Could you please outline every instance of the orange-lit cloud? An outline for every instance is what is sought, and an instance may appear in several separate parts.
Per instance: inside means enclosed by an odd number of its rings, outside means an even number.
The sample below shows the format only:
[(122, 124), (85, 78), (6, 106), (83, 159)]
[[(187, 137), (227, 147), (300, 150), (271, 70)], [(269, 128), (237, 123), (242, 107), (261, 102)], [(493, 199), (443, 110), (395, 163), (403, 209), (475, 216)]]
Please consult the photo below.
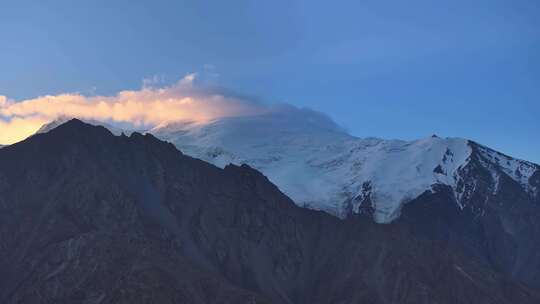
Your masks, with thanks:
[(103, 121), (126, 123), (135, 127), (149, 127), (170, 121), (189, 120), (202, 123), (218, 118), (235, 116), (256, 115), (270, 111), (270, 107), (244, 100), (240, 98), (197, 88), (193, 83), (196, 74), (190, 74), (173, 85), (162, 88), (156, 88), (145, 86), (140, 90), (122, 91), (115, 96), (94, 96), (90, 97), (78, 94), (64, 94), (52, 96), (46, 96), (20, 101), (12, 101), (0, 95), (0, 144), (10, 144), (21, 140), (36, 132), (42, 125), (59, 117), (73, 117)]
[(6, 122), (5, 122), (0, 119), (0, 144), (10, 144), (22, 140), (36, 132), (42, 125), (49, 121), (41, 118), (15, 118), (11, 120)]

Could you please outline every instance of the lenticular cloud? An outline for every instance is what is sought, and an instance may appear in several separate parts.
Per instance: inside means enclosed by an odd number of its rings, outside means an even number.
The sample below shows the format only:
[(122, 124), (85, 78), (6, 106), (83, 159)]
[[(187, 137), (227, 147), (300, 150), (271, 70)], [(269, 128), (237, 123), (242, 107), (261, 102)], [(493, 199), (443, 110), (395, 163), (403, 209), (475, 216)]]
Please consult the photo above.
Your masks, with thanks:
[(121, 123), (130, 125), (134, 128), (149, 127), (172, 121), (186, 120), (203, 123), (215, 119), (227, 117), (257, 115), (272, 111), (271, 107), (237, 97), (198, 87), (193, 84), (195, 74), (190, 74), (171, 86), (161, 88), (145, 87), (139, 90), (123, 91), (114, 96), (94, 96), (90, 97), (79, 94), (64, 94), (52, 96), (46, 96), (20, 101), (14, 101), (0, 95), (0, 144), (9, 144), (21, 140), (35, 132), (44, 124), (60, 117), (74, 117), (78, 118)]

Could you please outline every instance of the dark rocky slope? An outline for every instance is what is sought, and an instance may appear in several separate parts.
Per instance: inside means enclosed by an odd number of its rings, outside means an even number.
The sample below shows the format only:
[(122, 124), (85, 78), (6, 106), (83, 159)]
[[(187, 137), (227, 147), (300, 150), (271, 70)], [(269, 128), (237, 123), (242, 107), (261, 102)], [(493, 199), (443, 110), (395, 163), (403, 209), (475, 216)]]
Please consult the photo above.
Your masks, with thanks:
[[(514, 265), (520, 258), (505, 254), (513, 241), (497, 229), (501, 211), (493, 209), (494, 216), (479, 226), (465, 219), (463, 212), (453, 209), (442, 191), (425, 195), (407, 205), (400, 220), (388, 225), (378, 225), (362, 217), (340, 220), (326, 214), (297, 207), (260, 173), (246, 166), (228, 166), (224, 170), (184, 155), (172, 146), (149, 135), (114, 136), (104, 128), (92, 126), (73, 120), (45, 134), (38, 134), (23, 142), (0, 149), (0, 303), (476, 303), (538, 303), (540, 299), (535, 291), (514, 277), (506, 265)], [(533, 268), (529, 274), (539, 276)], [(475, 231), (483, 227), (494, 228)]]

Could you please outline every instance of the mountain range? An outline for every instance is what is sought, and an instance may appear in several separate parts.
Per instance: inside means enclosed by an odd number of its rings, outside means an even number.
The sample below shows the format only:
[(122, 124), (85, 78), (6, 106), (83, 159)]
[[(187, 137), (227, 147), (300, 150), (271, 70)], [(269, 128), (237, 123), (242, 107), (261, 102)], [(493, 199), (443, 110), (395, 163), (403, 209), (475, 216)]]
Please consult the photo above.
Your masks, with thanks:
[[(350, 135), (325, 116), (305, 109), (301, 114), (285, 111), (256, 116), (223, 118), (202, 124), (189, 121), (165, 123), (144, 131), (173, 144), (186, 154), (209, 162), (222, 168), (231, 163), (239, 165), (246, 164), (262, 172), (298, 205), (327, 212), (342, 218), (370, 209), (374, 220), (379, 223), (388, 223), (399, 217), (403, 205), (417, 198), (426, 192), (433, 192), (442, 187), (449, 187), (453, 193), (453, 199), (460, 209), (472, 208), (480, 215), (484, 209), (472, 203), (473, 198), (479, 190), (487, 203), (501, 191), (501, 180), (519, 188), (521, 195), (532, 201), (540, 200), (540, 165), (513, 158), (470, 140), (459, 138), (441, 138), (435, 135), (415, 141), (387, 140), (376, 138), (358, 138)], [(46, 132), (70, 119), (61, 118), (41, 128), (38, 133)], [(131, 133), (109, 125), (105, 125), (114, 134)], [(103, 125), (100, 121), (85, 121), (94, 125)]]
[[(401, 206), (398, 216), (380, 225), (372, 199), (373, 186), (363, 186), (364, 198), (359, 207), (337, 217), (324, 212), (299, 207), (265, 176), (251, 166), (230, 164), (221, 168), (189, 156), (152, 135), (136, 133), (115, 135), (105, 128), (72, 119), (0, 150), (0, 298), (3, 303), (539, 303), (539, 246), (538, 239), (540, 216), (537, 194), (538, 170), (529, 177), (529, 189), (499, 166), (502, 155), (472, 142), (465, 142), (470, 151), (466, 167), (460, 169), (463, 187), (473, 185), (465, 200), (457, 200), (455, 187), (439, 182)], [(173, 131), (179, 141), (179, 129), (203, 133), (210, 128), (186, 124), (162, 127)], [(460, 140), (431, 137), (419, 143), (457, 142), (459, 147)], [(191, 142), (191, 151), (210, 151), (208, 146), (197, 149)], [(487, 166), (488, 153), (499, 159)], [(217, 160), (228, 154), (223, 150), (211, 159)], [(498, 174), (496, 192), (493, 187), (494, 172)], [(457, 160), (453, 148), (446, 158)], [(452, 167), (441, 167), (442, 173)], [(527, 162), (511, 160), (529, 166)]]

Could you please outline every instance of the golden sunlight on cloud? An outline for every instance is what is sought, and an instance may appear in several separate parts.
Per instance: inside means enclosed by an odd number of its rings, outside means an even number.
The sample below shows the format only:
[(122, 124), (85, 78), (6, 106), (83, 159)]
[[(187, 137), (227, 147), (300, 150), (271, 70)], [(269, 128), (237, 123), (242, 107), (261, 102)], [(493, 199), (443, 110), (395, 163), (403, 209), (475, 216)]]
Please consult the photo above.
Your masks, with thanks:
[(48, 122), (48, 120), (37, 118), (15, 118), (10, 121), (6, 122), (0, 120), (0, 144), (11, 144), (20, 141), (33, 134), (44, 124)]
[(171, 86), (163, 88), (144, 87), (139, 90), (119, 92), (116, 96), (95, 96), (89, 97), (78, 94), (64, 94), (53, 96), (47, 96), (19, 101), (12, 101), (0, 95), (0, 144), (10, 144), (21, 140), (35, 133), (42, 125), (59, 117), (73, 117), (103, 121), (109, 121), (127, 123), (135, 127), (150, 127), (171, 121), (188, 120), (202, 123), (218, 118), (260, 114), (267, 112), (269, 108), (255, 103), (197, 88), (193, 84), (196, 74), (190, 74)]

